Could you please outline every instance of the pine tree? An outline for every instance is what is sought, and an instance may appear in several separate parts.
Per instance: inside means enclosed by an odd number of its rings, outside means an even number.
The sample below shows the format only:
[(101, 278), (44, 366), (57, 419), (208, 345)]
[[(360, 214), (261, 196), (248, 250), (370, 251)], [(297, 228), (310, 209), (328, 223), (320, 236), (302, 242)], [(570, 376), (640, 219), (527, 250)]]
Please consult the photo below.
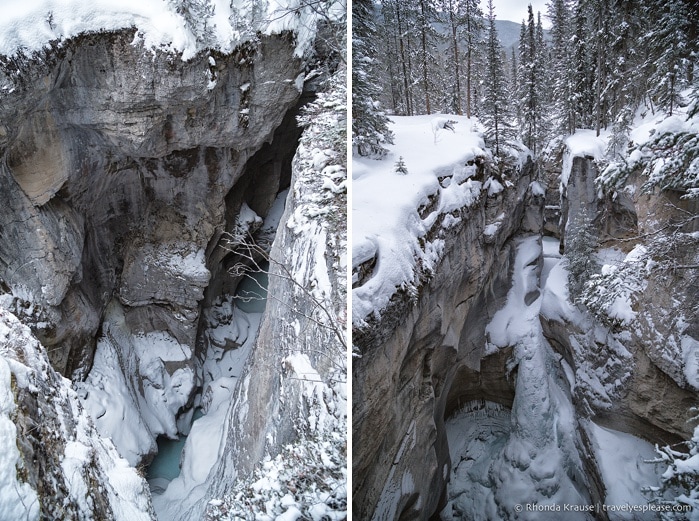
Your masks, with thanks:
[(540, 35), (534, 20), (533, 10), (531, 4), (528, 7), (528, 22), (522, 25), (519, 46), (519, 74), (520, 100), (522, 115), (520, 126), (523, 143), (536, 154), (542, 147), (542, 142), (544, 134), (543, 119), (543, 109), (541, 100), (542, 83), (545, 75), (543, 69), (544, 56), (543, 41), (543, 29)]
[[(511, 60), (510, 67), (511, 65), (509, 96), (511, 100), (517, 100), (519, 91), (518, 74), (518, 66), (515, 48), (513, 45), (511, 52)], [(518, 125), (521, 123), (522, 113), (519, 103), (515, 103), (515, 112), (516, 122)]]
[(215, 7), (207, 0), (168, 0), (174, 8), (185, 20), (185, 26), (195, 37), (198, 44), (202, 47), (213, 47), (215, 43), (214, 25), (212, 19)]
[(615, 58), (608, 52), (611, 46), (610, 17), (609, 3), (605, 0), (589, 0), (588, 16), (591, 21), (592, 29), (589, 48), (592, 53), (592, 62), (595, 68), (594, 73), (594, 103), (593, 108), (596, 133), (599, 137), (602, 127), (606, 128), (609, 120), (608, 91), (610, 76), (609, 72)]
[(408, 173), (407, 167), (402, 156), (400, 156), (398, 160), (395, 164), (395, 172), (401, 175), (407, 175)]
[(537, 21), (535, 33), (536, 37), (535, 44), (535, 68), (536, 72), (535, 81), (536, 102), (539, 114), (536, 126), (535, 143), (535, 151), (540, 152), (544, 147), (549, 137), (551, 124), (550, 103), (550, 96), (548, 96), (546, 91), (545, 82), (550, 76), (550, 70), (549, 66), (550, 60), (549, 51), (545, 42), (543, 28), (541, 20), (541, 13), (537, 11)]
[(374, 61), (378, 61), (382, 64), (374, 68), (377, 75), (374, 79), (381, 82), (383, 95), (381, 99), (389, 106), (394, 113), (402, 115), (409, 115), (409, 103), (406, 88), (410, 82), (405, 79), (407, 68), (403, 68), (405, 52), (404, 45), (401, 52), (401, 44), (404, 43), (398, 27), (402, 30), (403, 16), (400, 5), (398, 0), (386, 0), (381, 3), (380, 19), (376, 31), (380, 40), (380, 44), (374, 48), (381, 48), (382, 52), (371, 57)]
[(584, 211), (568, 225), (566, 233), (565, 256), (567, 260), (568, 274), (568, 284), (571, 300), (578, 302), (583, 293), (586, 283), (599, 268), (595, 255), (598, 240), (595, 229), (590, 220), (589, 216)]
[(572, 94), (573, 128), (592, 128), (593, 102), (594, 69), (590, 51), (589, 35), (592, 30), (589, 21), (584, 2), (580, 1), (576, 6), (574, 15), (573, 58), (572, 82), (571, 89)]
[(451, 58), (450, 64), (450, 68), (453, 72), (451, 77), (453, 81), (451, 95), (450, 112), (457, 114), (462, 114), (461, 62), (459, 56), (459, 38), (458, 38), (460, 23), (461, 5), (459, 0), (444, 0), (443, 8), (449, 32), (449, 50)]
[[(671, 506), (682, 505), (690, 505), (696, 513), (699, 509), (699, 467), (696, 462), (699, 451), (699, 425), (694, 430), (692, 438), (686, 442), (682, 443), (683, 447), (674, 448), (671, 446), (655, 447), (659, 458), (648, 463), (660, 463), (668, 466), (662, 475), (659, 488), (649, 490), (659, 504)], [(679, 521), (688, 519), (685, 513), (674, 513), (670, 507), (662, 517), (664, 521)], [(698, 407), (693, 407), (690, 411), (696, 415), (699, 411)], [(689, 420), (695, 422), (699, 420), (699, 416), (695, 416)]]
[(434, 26), (437, 14), (433, 4), (430, 0), (418, 0), (417, 22), (420, 43), (416, 57), (420, 73), (422, 96), (425, 101), (424, 110), (425, 114), (431, 114), (433, 109), (432, 104), (432, 96), (434, 91), (435, 83), (433, 76), (433, 72), (434, 57), (438, 54), (436, 45), (437, 35)]
[(466, 114), (468, 118), (472, 116), (474, 100), (474, 83), (476, 75), (475, 73), (478, 49), (482, 32), (484, 27), (483, 20), (483, 14), (480, 8), (480, 0), (463, 0), (462, 14), (461, 18), (462, 22), (462, 31), (461, 35), (466, 47), (465, 52), (465, 68)]
[(230, 5), (231, 13), (229, 17), (229, 23), (237, 33), (237, 38), (242, 41), (247, 40), (253, 40), (256, 36), (257, 28), (261, 26), (266, 14), (266, 8), (261, 4), (261, 0), (233, 0)]
[(629, 140), (629, 133), (635, 112), (645, 90), (645, 82), (641, 73), (643, 69), (642, 47), (639, 43), (639, 37), (642, 31), (639, 14), (642, 10), (637, 0), (614, 0), (608, 9), (611, 22), (609, 26), (611, 43), (608, 53), (611, 57), (608, 84), (604, 94), (608, 113), (605, 119), (605, 126), (611, 123), (612, 133), (608, 147), (608, 157), (613, 158), (624, 156)]
[(404, 106), (403, 85), (399, 66), (398, 41), (395, 18), (395, 12), (391, 0), (382, 2), (376, 33), (379, 39), (379, 46), (383, 51), (373, 58), (379, 65), (373, 69), (377, 75), (375, 81), (380, 82), (383, 87), (378, 94), (381, 101), (395, 113), (400, 114), (405, 114)]
[(574, 61), (573, 57), (572, 34), (572, 13), (566, 0), (553, 0), (549, 5), (548, 15), (551, 21), (551, 57), (550, 76), (553, 82), (552, 91), (552, 109), (553, 117), (556, 121), (555, 128), (559, 133), (572, 134), (575, 129), (575, 120), (572, 88), (573, 84)]
[(660, 1), (651, 2), (651, 7), (648, 11), (659, 17), (653, 26), (654, 30), (645, 37), (645, 42), (651, 49), (651, 58), (652, 70), (650, 74), (649, 84), (651, 88), (650, 93), (657, 105), (667, 110), (670, 116), (681, 101), (679, 92), (688, 86), (687, 73), (689, 67), (692, 44), (690, 38), (691, 22), (690, 9), (684, 1), (680, 0)]
[(353, 23), (353, 68), (352, 72), (353, 90), (352, 96), (353, 108), (352, 131), (353, 148), (360, 156), (375, 157), (381, 157), (387, 153), (383, 145), (392, 142), (393, 137), (388, 127), (388, 119), (380, 109), (376, 100), (379, 88), (375, 81), (376, 76), (374, 70), (375, 61), (373, 57), (377, 55), (375, 44), (375, 28), (373, 22), (373, 5), (372, 0), (355, 0), (352, 7)]
[(503, 62), (503, 57), (497, 33), (494, 10), (492, 0), (488, 0), (488, 28), (486, 48), (486, 71), (482, 119), (486, 129), (486, 139), (493, 145), (496, 156), (501, 157), (503, 152), (501, 148), (506, 140), (514, 137), (514, 131), (512, 127)]

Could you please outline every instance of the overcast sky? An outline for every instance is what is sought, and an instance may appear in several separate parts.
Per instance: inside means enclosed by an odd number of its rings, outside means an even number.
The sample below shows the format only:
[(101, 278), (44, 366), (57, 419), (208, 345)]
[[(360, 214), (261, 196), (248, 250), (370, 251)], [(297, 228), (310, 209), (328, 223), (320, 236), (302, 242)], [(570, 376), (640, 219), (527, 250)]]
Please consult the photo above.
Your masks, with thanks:
[[(544, 28), (550, 28), (550, 22), (546, 16), (547, 12), (546, 4), (548, 0), (493, 0), (496, 18), (502, 20), (507, 20), (519, 23), (523, 20), (527, 20), (528, 5), (532, 3), (535, 19), (536, 22), (537, 11), (540, 11), (542, 16), (542, 24)], [(481, 1), (481, 8), (487, 16), (487, 1)]]

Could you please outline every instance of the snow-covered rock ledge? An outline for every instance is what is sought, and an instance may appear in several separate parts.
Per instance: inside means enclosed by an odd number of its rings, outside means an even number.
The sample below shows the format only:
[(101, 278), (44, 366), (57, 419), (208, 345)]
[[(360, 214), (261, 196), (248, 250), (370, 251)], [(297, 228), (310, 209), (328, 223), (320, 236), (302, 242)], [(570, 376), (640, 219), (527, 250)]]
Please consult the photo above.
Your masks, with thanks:
[[(527, 160), (527, 153), (511, 149), (513, 168), (502, 174), (492, 167), (492, 154), (485, 146), (479, 121), (461, 116), (447, 116), (394, 117), (391, 127), (395, 135), (395, 144), (388, 147), (389, 154), (381, 161), (359, 157), (353, 159), (353, 204), (352, 315), (356, 346), (366, 347), (380, 343), (380, 338), (367, 339), (377, 333), (376, 323), (380, 321), (382, 330), (392, 329), (387, 325), (416, 299), (422, 288), (435, 274), (445, 254), (447, 244), (474, 215), (485, 210), (485, 222), (481, 229), (484, 241), (489, 244), (501, 243), (502, 227), (507, 212), (498, 212), (494, 210), (513, 188)], [(444, 122), (449, 122), (448, 128), (443, 128)]]
[(124, 521), (155, 520), (146, 481), (117, 452), (112, 442), (99, 435), (68, 381), (56, 373), (50, 366), (45, 349), (16, 317), (0, 306), (0, 519), (105, 519)]
[(204, 49), (214, 49), (225, 54), (232, 52), (236, 47), (261, 35), (273, 35), (288, 31), (296, 33), (296, 53), (299, 57), (308, 50), (313, 41), (316, 24), (319, 19), (335, 20), (344, 15), (345, 5), (339, 2), (332, 4), (326, 12), (316, 9), (313, 4), (290, 0), (263, 1), (252, 3), (239, 0), (211, 0), (184, 2), (156, 0), (74, 0), (67, 2), (56, 0), (38, 0), (30, 2), (18, 2), (5, 6), (0, 24), (0, 56), (13, 56), (18, 53), (29, 54), (40, 52), (52, 44), (59, 44), (80, 34), (115, 31), (132, 28), (136, 30), (134, 42), (150, 49), (180, 54), (182, 60), (187, 61)]

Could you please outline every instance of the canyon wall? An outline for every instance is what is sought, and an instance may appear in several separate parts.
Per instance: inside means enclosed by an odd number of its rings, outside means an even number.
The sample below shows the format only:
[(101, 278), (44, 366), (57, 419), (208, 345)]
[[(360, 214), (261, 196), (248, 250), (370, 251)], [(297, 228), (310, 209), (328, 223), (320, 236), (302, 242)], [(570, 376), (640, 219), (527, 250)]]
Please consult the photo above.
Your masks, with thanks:
[[(534, 195), (530, 188), (531, 176), (528, 164), (522, 174), (515, 174), (512, 187), (489, 198), (484, 190), (477, 203), (458, 211), (461, 223), (443, 231), (439, 219), (432, 232), (446, 241), (445, 253), (433, 276), (424, 276), (416, 299), (399, 291), (378, 320), (370, 319), (367, 327), (354, 330), (353, 341), (360, 349), (360, 356), (353, 360), (353, 506), (355, 514), (362, 519), (428, 519), (441, 506), (450, 464), (444, 424), (445, 415), (471, 399), (487, 399), (511, 406), (515, 390), (508, 378), (505, 363), (507, 352), (485, 357), (485, 327), (507, 294), (514, 251), (512, 239), (522, 228), (522, 223), (542, 223), (543, 197)], [(485, 234), (486, 226), (497, 222), (495, 233)]]
[[(179, 342), (194, 347), (198, 321), (198, 303), (218, 266), (208, 264), (220, 237), (244, 201), (253, 199), (250, 179), (236, 189), (248, 159), (270, 138), (301, 94), (301, 65), (288, 36), (262, 37), (258, 42), (243, 44), (231, 54), (202, 53), (188, 62), (132, 44), (133, 31), (78, 36), (34, 59), (16, 58), (5, 63), (3, 81), (14, 86), (0, 91), (1, 156), (0, 189), (9, 203), (0, 210), (0, 275), (5, 289), (17, 297), (14, 305), (49, 350), (52, 364), (64, 374), (79, 379), (89, 370), (102, 314), (111, 298), (125, 307), (126, 320), (132, 332), (166, 331)], [(255, 208), (268, 208), (277, 193), (279, 170), (258, 183), (267, 195), (256, 194)]]

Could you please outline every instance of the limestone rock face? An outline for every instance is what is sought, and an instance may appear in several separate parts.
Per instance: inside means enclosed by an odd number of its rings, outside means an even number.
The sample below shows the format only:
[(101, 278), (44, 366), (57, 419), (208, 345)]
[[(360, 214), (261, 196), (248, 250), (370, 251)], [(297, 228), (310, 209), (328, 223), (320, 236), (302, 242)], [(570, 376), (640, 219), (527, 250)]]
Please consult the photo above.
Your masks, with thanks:
[[(445, 413), (457, 408), (461, 401), (486, 398), (510, 407), (514, 393), (512, 383), (507, 381), (503, 352), (486, 358), (486, 325), (503, 302), (509, 288), (514, 249), (511, 238), (519, 229), (529, 203), (538, 208), (541, 223), (542, 200), (528, 195), (530, 179), (527, 169), (512, 188), (488, 198), (484, 192), (478, 203), (464, 209), (460, 225), (446, 231), (444, 255), (432, 278), (424, 279), (417, 300), (413, 301), (398, 292), (377, 322), (361, 330), (355, 329), (353, 339), (362, 352), (353, 362), (353, 500), (355, 516), (365, 519), (429, 519), (441, 505), (450, 463), (444, 423)], [(503, 212), (505, 216), (494, 235), (484, 234), (484, 228)]]
[[(1, 74), (14, 78), (16, 88), (0, 93), (0, 125), (7, 130), (0, 138), (0, 190), (8, 203), (0, 209), (0, 278), (16, 298), (16, 311), (31, 310), (23, 316), (50, 351), (52, 364), (65, 374), (81, 377), (90, 366), (95, 337), (104, 308), (114, 295), (124, 304), (127, 322), (137, 331), (167, 330), (184, 343), (194, 346), (199, 303), (215, 267), (206, 263), (230, 217), (227, 213), (226, 199), (242, 176), (246, 162), (268, 139), (300, 94), (295, 81), (301, 70), (300, 60), (293, 57), (294, 48), (285, 36), (264, 37), (256, 44), (244, 44), (230, 55), (202, 54), (185, 63), (175, 56), (154, 54), (133, 42), (132, 30), (113, 33), (79, 36), (50, 51), (20, 73), (7, 67)], [(270, 186), (279, 186), (279, 171), (269, 173)], [(276, 191), (259, 204), (271, 204)]]
[[(45, 350), (27, 328), (10, 313), (0, 307), (0, 424), (2, 428), (3, 471), (1, 480), (3, 489), (2, 515), (4, 519), (64, 519), (68, 520), (103, 519), (144, 521), (155, 519), (146, 482), (117, 452), (111, 441), (100, 437), (68, 381), (56, 373), (50, 365)], [(16, 500), (5, 492), (13, 488), (17, 492)]]
[[(588, 316), (584, 319), (590, 327), (580, 328), (573, 317), (561, 318), (541, 317), (547, 336), (576, 371), (583, 362), (609, 378), (609, 383), (600, 382), (610, 393), (601, 399), (588, 395), (581, 409), (617, 430), (628, 432), (654, 442), (674, 442), (691, 436), (694, 427), (686, 421), (690, 418), (689, 409), (699, 401), (699, 392), (688, 381), (685, 362), (687, 348), (683, 346), (696, 340), (699, 336), (697, 329), (699, 298), (696, 264), (697, 240), (688, 234), (683, 238), (682, 247), (672, 247), (660, 232), (668, 228), (691, 233), (698, 209), (675, 193), (641, 194), (642, 180), (632, 175), (626, 186), (611, 196), (602, 196), (594, 187), (596, 168), (591, 158), (574, 158), (569, 182), (563, 197), (564, 220), (570, 225), (585, 212), (593, 223), (601, 243), (600, 247), (616, 248), (627, 254), (635, 246), (652, 249), (651, 263), (638, 268), (643, 289), (633, 295), (633, 318), (626, 323), (599, 324), (607, 317)], [(673, 265), (689, 267), (674, 269)]]
[[(344, 74), (338, 73), (330, 79), (336, 86), (311, 106), (315, 116), (304, 130), (292, 164), (291, 185), (283, 215), (269, 255), (269, 295), (258, 336), (242, 375), (236, 386), (227, 414), (227, 426), (217, 461), (205, 483), (191, 492), (187, 498), (164, 495), (169, 504), (164, 506), (164, 516), (174, 520), (201, 519), (210, 499), (229, 502), (233, 496), (241, 506), (240, 516), (249, 515), (250, 507), (237, 486), (249, 479), (263, 460), (267, 462), (295, 443), (323, 453), (323, 468), (346, 478), (346, 353), (345, 326), (347, 322), (346, 299), (346, 168), (344, 99), (346, 95)], [(340, 483), (320, 499), (324, 503), (335, 503), (339, 511), (347, 496)], [(303, 462), (292, 463), (291, 474), (303, 473)], [(289, 488), (291, 495), (303, 492)]]

